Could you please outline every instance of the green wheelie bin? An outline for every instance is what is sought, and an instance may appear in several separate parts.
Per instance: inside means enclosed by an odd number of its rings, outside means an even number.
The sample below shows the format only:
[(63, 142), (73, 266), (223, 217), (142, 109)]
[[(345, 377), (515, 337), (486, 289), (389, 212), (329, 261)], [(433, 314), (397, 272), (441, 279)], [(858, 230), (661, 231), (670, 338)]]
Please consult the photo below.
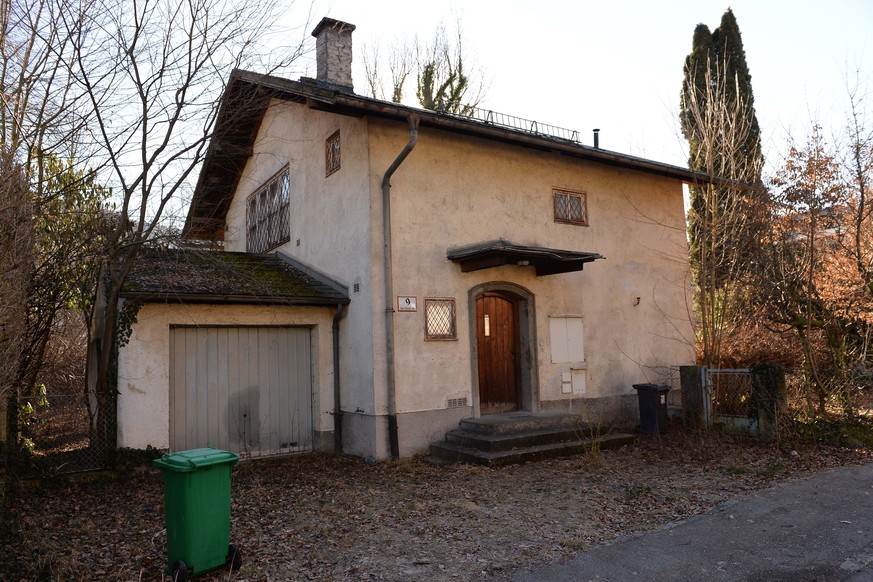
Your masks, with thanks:
[(229, 543), (231, 477), (231, 468), (240, 458), (232, 452), (211, 448), (201, 448), (166, 454), (152, 463), (162, 471), (164, 484), (167, 539), (168, 568), (175, 581), (184, 582), (189, 578), (220, 567), (229, 566), (235, 570), (241, 567), (241, 557), (237, 548)]

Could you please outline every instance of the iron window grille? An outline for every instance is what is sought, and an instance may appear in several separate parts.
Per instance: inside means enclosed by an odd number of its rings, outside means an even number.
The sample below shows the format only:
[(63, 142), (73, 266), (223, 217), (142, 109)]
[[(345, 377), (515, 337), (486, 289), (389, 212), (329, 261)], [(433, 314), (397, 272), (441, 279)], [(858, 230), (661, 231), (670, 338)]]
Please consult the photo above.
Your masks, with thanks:
[(269, 180), (260, 188), (248, 197), (246, 209), (246, 247), (248, 252), (260, 253), (270, 250), (290, 240), (290, 178), (287, 166)]
[(452, 340), (457, 339), (456, 327), (455, 302), (455, 298), (425, 298), (426, 340)]
[(325, 157), (326, 177), (340, 169), (341, 163), (341, 150), (340, 133), (338, 129), (334, 134), (327, 138), (325, 145)]
[(588, 226), (587, 204), (587, 193), (553, 189), (554, 201), (554, 217), (555, 221), (564, 223)]

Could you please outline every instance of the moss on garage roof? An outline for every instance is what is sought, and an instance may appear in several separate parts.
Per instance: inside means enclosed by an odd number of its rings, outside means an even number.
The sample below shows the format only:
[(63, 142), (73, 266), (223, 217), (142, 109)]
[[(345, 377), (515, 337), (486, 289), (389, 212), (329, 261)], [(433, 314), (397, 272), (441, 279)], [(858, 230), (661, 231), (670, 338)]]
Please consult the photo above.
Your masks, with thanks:
[(261, 254), (190, 249), (147, 248), (141, 251), (133, 266), (122, 291), (122, 297), (148, 302), (273, 303), (307, 305), (344, 304), (349, 302), (347, 289), (342, 285), (285, 255), (277, 253)]

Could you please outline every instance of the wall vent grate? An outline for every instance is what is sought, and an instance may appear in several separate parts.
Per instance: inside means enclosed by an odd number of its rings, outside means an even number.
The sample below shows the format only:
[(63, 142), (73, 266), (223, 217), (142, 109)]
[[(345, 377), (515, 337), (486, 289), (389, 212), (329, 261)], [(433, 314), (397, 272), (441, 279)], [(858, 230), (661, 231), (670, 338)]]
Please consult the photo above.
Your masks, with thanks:
[(461, 398), (455, 398), (447, 400), (447, 408), (458, 408), (467, 406), (467, 397)]

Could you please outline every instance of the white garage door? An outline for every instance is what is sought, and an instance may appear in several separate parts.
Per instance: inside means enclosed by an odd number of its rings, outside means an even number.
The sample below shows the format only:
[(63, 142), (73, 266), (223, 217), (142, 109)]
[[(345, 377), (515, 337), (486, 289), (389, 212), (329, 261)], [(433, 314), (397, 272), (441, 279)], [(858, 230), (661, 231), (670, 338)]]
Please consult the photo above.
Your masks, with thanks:
[(233, 451), (245, 457), (312, 451), (312, 418), (310, 332), (306, 327), (254, 327), (172, 327), (170, 335), (170, 446), (173, 451), (209, 447)]

